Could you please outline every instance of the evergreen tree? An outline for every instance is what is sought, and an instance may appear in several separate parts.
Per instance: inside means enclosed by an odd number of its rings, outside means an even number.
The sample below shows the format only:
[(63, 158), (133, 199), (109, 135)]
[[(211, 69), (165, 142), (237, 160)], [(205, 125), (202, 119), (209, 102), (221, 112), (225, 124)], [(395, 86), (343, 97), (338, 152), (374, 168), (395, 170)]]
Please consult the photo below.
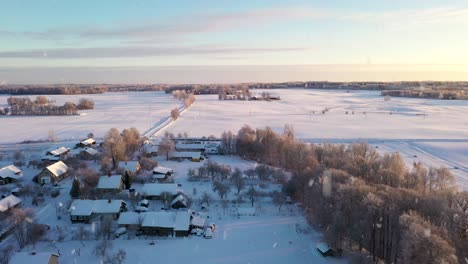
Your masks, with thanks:
[(126, 189), (130, 189), (131, 187), (131, 178), (127, 170), (125, 173), (124, 180), (124, 184)]
[(78, 198), (80, 194), (80, 183), (77, 177), (74, 177), (73, 184), (72, 182), (72, 187), (70, 191), (70, 194), (72, 198)]

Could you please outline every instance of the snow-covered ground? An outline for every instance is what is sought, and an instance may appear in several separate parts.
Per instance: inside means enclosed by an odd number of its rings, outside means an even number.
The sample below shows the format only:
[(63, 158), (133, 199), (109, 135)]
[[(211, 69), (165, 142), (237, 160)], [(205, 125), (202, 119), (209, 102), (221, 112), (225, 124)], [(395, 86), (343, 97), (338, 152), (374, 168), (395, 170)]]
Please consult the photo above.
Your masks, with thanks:
[[(92, 99), (95, 103), (95, 110), (78, 111), (82, 115), (72, 116), (0, 116), (0, 126), (2, 129), (2, 135), (0, 138), (0, 143), (12, 143), (21, 142), (25, 140), (43, 140), (48, 138), (49, 131), (52, 130), (56, 133), (58, 140), (76, 140), (84, 138), (88, 133), (92, 132), (98, 138), (103, 136), (110, 128), (115, 127), (121, 130), (125, 128), (135, 127), (142, 133), (154, 126), (162, 119), (168, 117), (171, 109), (181, 106), (181, 102), (162, 92), (123, 92), (119, 93), (109, 93), (89, 95), (47, 95), (49, 99), (55, 100), (57, 105), (62, 105), (68, 101), (76, 103), (82, 98), (87, 98)], [(6, 107), (8, 95), (0, 95), (0, 107)], [(28, 96), (33, 100), (36, 96)]]
[[(216, 95), (208, 95), (198, 96), (195, 105), (166, 130), (175, 133), (186, 132), (191, 136), (219, 135), (224, 131), (230, 130), (236, 133), (245, 123), (253, 128), (268, 126), (280, 133), (285, 124), (293, 124), (297, 137), (305, 141), (318, 143), (323, 142), (342, 143), (365, 142), (385, 145), (389, 151), (398, 151), (410, 157), (406, 160), (412, 162), (415, 154), (426, 165), (449, 167), (455, 175), (461, 188), (468, 189), (468, 117), (468, 101), (459, 100), (455, 101), (411, 98), (392, 98), (388, 102), (376, 91), (313, 90), (299, 89), (277, 89), (265, 91), (281, 97), (281, 101), (219, 101)], [(323, 114), (323, 109), (330, 109)], [(255, 90), (260, 93), (265, 90)]]
[[(208, 221), (217, 224), (211, 240), (192, 235), (185, 238), (166, 238), (147, 236), (133, 237), (129, 239), (128, 234), (112, 240), (112, 248), (110, 252), (116, 253), (120, 248), (126, 251), (125, 263), (152, 263), (156, 261), (164, 263), (273, 263), (346, 263), (348, 258), (323, 258), (316, 249), (317, 242), (323, 241), (321, 235), (308, 225), (301, 209), (293, 204), (283, 206), (280, 212), (271, 202), (271, 197), (257, 197), (254, 202), (256, 209), (256, 216), (237, 216), (237, 208), (251, 206), (247, 198), (240, 204), (230, 202), (226, 211), (222, 208), (219, 197), (213, 192), (210, 181), (189, 181), (187, 174), (188, 168), (198, 168), (208, 161), (197, 162), (185, 161), (181, 162), (165, 161), (164, 157), (157, 157), (159, 165), (175, 169), (173, 178), (194, 202), (192, 208), (201, 213)], [(63, 213), (61, 219), (57, 220), (56, 205), (66, 206), (70, 202), (69, 192), (72, 180), (70, 177), (60, 182), (61, 194), (54, 199), (46, 195), (46, 201), (33, 209), (36, 213), (35, 221), (49, 225), (51, 230), (48, 234), (48, 241), (39, 242), (34, 249), (29, 245), (23, 251), (49, 252), (60, 253), (60, 263), (102, 263), (93, 251), (99, 241), (94, 239), (80, 241), (72, 239), (73, 234), (82, 226), (93, 233), (93, 226), (89, 224), (71, 224), (68, 214)], [(210, 160), (244, 170), (255, 167), (256, 163), (243, 160), (236, 156), (211, 156)], [(213, 198), (208, 208), (202, 210), (198, 200), (205, 191)], [(267, 192), (281, 189), (278, 184), (271, 183), (261, 186), (255, 185), (258, 191)], [(25, 168), (25, 176), (22, 182), (27, 184), (38, 171)], [(57, 241), (57, 225), (65, 231), (64, 241)], [(151, 200), (149, 209), (159, 211), (161, 202)], [(14, 242), (14, 238), (11, 236), (0, 243), (0, 247)], [(232, 187), (227, 198), (231, 201), (236, 199), (236, 193)], [(26, 197), (22, 207), (30, 207), (31, 197)], [(132, 186), (138, 192), (142, 189), (142, 184), (134, 182)], [(97, 168), (98, 164), (87, 162), (90, 167)], [(156, 241), (155, 245), (150, 245), (150, 241)], [(249, 182), (253, 185), (256, 180)]]

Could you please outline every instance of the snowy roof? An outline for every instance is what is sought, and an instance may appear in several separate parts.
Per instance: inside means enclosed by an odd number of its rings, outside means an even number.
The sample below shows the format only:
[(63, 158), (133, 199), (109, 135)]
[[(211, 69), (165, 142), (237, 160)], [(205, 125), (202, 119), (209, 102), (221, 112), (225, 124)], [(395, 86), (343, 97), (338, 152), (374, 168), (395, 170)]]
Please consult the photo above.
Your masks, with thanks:
[(330, 250), (330, 248), (327, 244), (323, 242), (321, 242), (317, 243), (317, 246), (316, 246), (319, 251), (323, 253), (324, 253)]
[(46, 264), (50, 263), (50, 260), (52, 256), (57, 257), (58, 259), (58, 255), (51, 253), (43, 253), (45, 252), (37, 253), (23, 252), (19, 252), (12, 256), (12, 257), (8, 263), (13, 264), (36, 263), (34, 264)]
[(109, 176), (105, 175), (107, 176), (101, 176), (99, 179), (98, 186), (97, 184), (97, 189), (120, 189), (122, 181), (122, 176), (120, 175), (113, 175)]
[(91, 155), (95, 155), (99, 152), (98, 151), (92, 148), (87, 148), (86, 147), (85, 152)]
[(119, 225), (137, 225), (141, 223), (142, 223), (146, 213), (128, 212), (122, 212), (119, 217), (118, 222)]
[(70, 208), (71, 215), (84, 216), (89, 216), (93, 213), (116, 213), (120, 212), (123, 200), (74, 200)]
[(176, 151), (171, 154), (171, 157), (176, 158), (186, 158), (199, 159), (201, 156), (201, 152), (196, 152), (180, 151)]
[(148, 196), (158, 196), (162, 193), (164, 192), (168, 192), (174, 195), (178, 193), (179, 189), (177, 188), (177, 184), (169, 183), (148, 183), (143, 185), (142, 190), (142, 194)]
[(240, 207), (236, 210), (238, 210), (238, 214), (243, 215), (254, 215), (255, 213), (255, 208), (253, 207)]
[(193, 217), (190, 222), (191, 225), (193, 226), (200, 227), (204, 227), (205, 223), (205, 219), (199, 216), (193, 216)]
[(85, 147), (86, 146), (90, 145), (95, 144), (95, 140), (92, 138), (88, 138), (88, 139), (81, 141), (81, 145), (82, 143)]
[(179, 231), (184, 231), (189, 230), (190, 220), (190, 213), (186, 211), (178, 211), (180, 212), (176, 212), (174, 228), (174, 230)]
[(45, 168), (49, 171), (55, 176), (58, 177), (64, 174), (68, 171), (68, 166), (64, 163), (61, 161), (59, 161)]
[(71, 150), (69, 148), (61, 147), (59, 148), (48, 152), (52, 155), (55, 156), (59, 156)]
[(171, 206), (172, 206), (176, 203), (180, 201), (181, 202), (186, 206), (187, 204), (187, 200), (185, 196), (181, 194), (180, 193), (177, 197), (176, 196), (172, 202), (171, 201)]
[(148, 144), (145, 148), (146, 152), (149, 153), (157, 153), (159, 148), (159, 146), (149, 145)]
[(118, 167), (125, 169), (127, 171), (135, 172), (137, 171), (138, 161), (120, 161), (118, 165)]
[(173, 228), (175, 224), (175, 218), (173, 213), (171, 212), (164, 212), (160, 211), (162, 212), (150, 212), (146, 213), (143, 221), (142, 226), (147, 227), (158, 227)]
[(20, 203), (21, 203), (22, 200), (19, 198), (13, 195), (10, 195), (0, 200), (0, 212), (4, 212), (8, 210), (10, 208), (15, 206)]
[(9, 178), (18, 179), (22, 177), (21, 172), (21, 170), (17, 168), (17, 167), (13, 165), (9, 165), (0, 169), (0, 178), (4, 178), (2, 179)]
[(170, 168), (159, 166), (158, 166), (154, 168), (153, 171), (154, 174), (162, 174), (173, 173), (174, 170)]
[(203, 144), (191, 144), (177, 143), (175, 147), (177, 149), (184, 150), (184, 149), (188, 150), (193, 149), (198, 149), (203, 150), (205, 149), (205, 145)]

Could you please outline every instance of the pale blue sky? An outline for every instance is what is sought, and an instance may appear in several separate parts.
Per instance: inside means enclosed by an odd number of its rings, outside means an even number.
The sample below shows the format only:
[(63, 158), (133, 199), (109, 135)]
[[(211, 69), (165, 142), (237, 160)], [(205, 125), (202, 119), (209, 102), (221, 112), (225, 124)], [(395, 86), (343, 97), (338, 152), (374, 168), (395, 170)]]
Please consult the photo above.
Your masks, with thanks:
[[(148, 1), (140, 0), (102, 1), (22, 0), (12, 1), (0, 0), (0, 82), (22, 82), (8, 77), (5, 69), (22, 70), (29, 83), (34, 81), (33, 71), (25, 70), (33, 68), (55, 68), (85, 67), (104, 68), (119, 67), (248, 65), (412, 65), (414, 70), (419, 70), (418, 65), (432, 65), (440, 71), (467, 71), (468, 51), (468, 1), (404, 0), (363, 0), (245, 1), (212, 0), (200, 1)], [(144, 78), (143, 82), (158, 82)]]

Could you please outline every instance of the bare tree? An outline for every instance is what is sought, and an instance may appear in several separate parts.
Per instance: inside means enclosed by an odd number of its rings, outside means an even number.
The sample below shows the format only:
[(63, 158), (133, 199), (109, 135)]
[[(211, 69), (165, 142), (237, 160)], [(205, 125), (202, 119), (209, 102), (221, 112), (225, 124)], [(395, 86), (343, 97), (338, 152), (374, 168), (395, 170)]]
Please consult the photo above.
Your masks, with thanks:
[(254, 204), (254, 201), (258, 194), (256, 190), (253, 186), (252, 184), (248, 190), (247, 189), (246, 195), (248, 196), (251, 201), (251, 205), (253, 208)]
[(276, 191), (275, 190), (272, 194), (272, 200), (274, 204), (278, 206), (278, 210), (280, 213), (282, 207), (286, 201), (286, 195), (284, 193)]
[(212, 197), (205, 191), (200, 199), (201, 204), (206, 203), (209, 207), (210, 202), (212, 201)]
[(212, 185), (213, 191), (217, 192), (220, 198), (223, 199), (224, 199), (229, 191), (229, 187), (228, 185), (223, 183), (220, 181), (214, 181)]
[(171, 110), (170, 114), (173, 120), (175, 121), (180, 115), (179, 109), (177, 108), (175, 108)]
[(169, 160), (169, 156), (171, 152), (175, 150), (175, 145), (171, 138), (165, 136), (162, 140), (160, 145), (158, 148), (158, 154), (160, 155), (164, 155), (166, 156), (166, 160)]
[(112, 242), (113, 241), (104, 239), (97, 243), (94, 249), (93, 253), (98, 257), (104, 258), (109, 250), (111, 250), (113, 246)]
[(239, 168), (235, 168), (234, 172), (232, 173), (231, 180), (236, 188), (237, 190), (237, 194), (239, 194), (240, 193), (243, 188), (244, 190), (245, 185), (245, 181), (242, 175), (242, 173), (240, 169)]
[(117, 168), (118, 162), (124, 160), (126, 157), (125, 153), (126, 151), (126, 147), (122, 137), (119, 132), (116, 128), (111, 128), (106, 134), (104, 137), (104, 146), (106, 153), (107, 156), (111, 158), (112, 162), (113, 168)]

